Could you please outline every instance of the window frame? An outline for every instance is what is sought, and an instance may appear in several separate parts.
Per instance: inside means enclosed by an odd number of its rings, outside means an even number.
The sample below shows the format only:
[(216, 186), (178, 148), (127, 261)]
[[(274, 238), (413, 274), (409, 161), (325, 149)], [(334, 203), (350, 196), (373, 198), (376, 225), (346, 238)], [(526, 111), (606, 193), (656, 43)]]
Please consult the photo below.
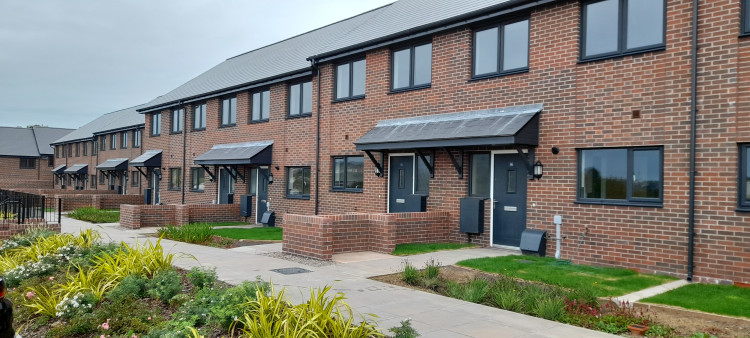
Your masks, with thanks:
[(161, 134), (161, 130), (162, 114), (160, 111), (159, 113), (155, 113), (151, 115), (151, 131), (150, 135), (153, 136), (160, 136)]
[(113, 133), (111, 134), (110, 135), (110, 149), (112, 150), (116, 150), (117, 148), (117, 144), (118, 138), (117, 133)]
[[(207, 105), (206, 101), (201, 103), (197, 103), (193, 105), (192, 122), (192, 131), (201, 131), (206, 130), (207, 124), (206, 117), (207, 119)], [(202, 119), (200, 119), (201, 123), (201, 127), (196, 127), (196, 122), (199, 121), (198, 116), (199, 109), (197, 108), (201, 108), (200, 111), (202, 115)]]
[[(270, 119), (271, 108), (270, 110), (271, 93), (270, 88), (263, 88), (250, 92), (250, 110), (249, 114), (250, 118), (249, 117), (250, 124), (255, 123), (259, 123), (268, 122)], [(260, 119), (253, 119), (253, 112), (254, 100), (255, 93), (259, 95), (260, 102), (259, 107), (260, 110), (259, 115)], [(268, 117), (263, 118), (263, 106), (265, 102), (268, 106)], [(269, 102), (266, 103), (263, 99), (263, 94), (268, 91)]]
[[(356, 100), (362, 99), (366, 98), (367, 78), (367, 63), (366, 56), (360, 56), (362, 57), (353, 58), (346, 61), (335, 64), (334, 68), (333, 89), (333, 93), (332, 97), (334, 98), (333, 102), (340, 102)], [(364, 83), (365, 93), (360, 95), (353, 95), (354, 83), (354, 64), (361, 61), (365, 61), (365, 76)], [(348, 81), (349, 96), (343, 97), (338, 97), (338, 85), (339, 73), (338, 68), (343, 65), (349, 65), (349, 83)]]
[[(364, 156), (360, 155), (340, 155), (338, 156), (333, 156), (331, 163), (331, 190), (339, 192), (354, 192), (359, 193), (363, 192), (364, 184), (365, 181), (364, 176)], [(362, 184), (362, 188), (348, 188), (348, 158), (362, 158), (363, 162)], [(343, 178), (343, 187), (336, 187), (335, 182), (336, 168), (335, 163), (338, 158), (344, 161)]]
[(586, 31), (586, 10), (588, 5), (607, 0), (586, 0), (581, 1), (580, 16), (579, 55), (579, 63), (582, 63), (645, 53), (655, 51), (666, 50), (667, 32), (667, 0), (662, 0), (664, 8), (662, 43), (628, 49), (626, 45), (627, 41), (627, 12), (629, 0), (614, 0), (618, 2), (618, 17), (617, 50), (613, 52), (607, 52), (589, 56), (585, 56), (586, 41), (585, 37)]
[(747, 26), (750, 24), (750, 18), (747, 12), (750, 8), (750, 0), (742, 0), (740, 8), (741, 8), (740, 17), (740, 32), (739, 36), (742, 37), (746, 36), (750, 36), (750, 27)]
[(120, 141), (121, 146), (120, 149), (127, 149), (128, 147), (128, 131), (123, 131), (120, 136), (121, 140)]
[(102, 135), (100, 138), (100, 143), (99, 141), (100, 147), (99, 151), (106, 151), (107, 145), (107, 140), (106, 135)]
[(82, 156), (88, 156), (88, 151), (89, 143), (88, 141), (84, 141), (82, 144)]
[(98, 175), (95, 174), (91, 175), (91, 176), (89, 180), (90, 182), (90, 188), (92, 189), (96, 189), (97, 187), (97, 176)]
[[(432, 69), (433, 57), (433, 42), (431, 41), (421, 41), (410, 44), (392, 48), (390, 52), (390, 93), (395, 93), (430, 88), (432, 83), (433, 75)], [(425, 84), (415, 85), (414, 84), (415, 55), (415, 48), (430, 44), (430, 82)], [(408, 49), (410, 50), (409, 75), (409, 86), (397, 88), (394, 88), (395, 62), (395, 53)]]
[[(219, 128), (232, 127), (237, 125), (237, 115), (238, 111), (237, 102), (237, 95), (229, 95), (231, 96), (221, 97), (219, 104)], [(230, 109), (229, 114), (230, 112), (230, 117), (227, 121), (227, 124), (224, 123), (224, 109), (225, 101), (228, 101), (230, 104), (230, 108), (231, 108), (231, 101), (234, 100), (234, 122), (231, 121), (231, 109)]]
[(141, 145), (141, 137), (142, 133), (141, 129), (137, 129), (133, 131), (133, 143), (132, 147), (135, 148), (139, 148)]
[[(178, 191), (181, 190), (182, 184), (182, 168), (178, 167), (172, 167), (174, 168), (169, 168), (169, 173), (168, 190), (174, 191)], [(177, 185), (173, 185), (173, 177), (178, 177), (179, 181)], [(176, 170), (178, 174), (176, 175), (173, 174)]]
[(36, 158), (33, 158), (21, 157), (19, 163), (19, 167), (20, 169), (29, 170), (36, 169)]
[[(471, 69), (471, 80), (475, 80), (484, 79), (529, 72), (531, 45), (531, 23), (530, 16), (522, 16), (489, 25), (480, 26), (472, 30)], [(523, 21), (528, 21), (528, 30), (527, 41), (528, 47), (526, 65), (525, 67), (514, 68), (509, 70), (501, 70), (504, 61), (503, 56), (504, 50), (503, 46), (504, 40), (503, 28), (506, 26), (521, 22)], [(492, 73), (476, 74), (476, 53), (477, 47), (476, 36), (478, 32), (487, 30), (497, 28), (498, 30), (498, 37), (497, 56), (496, 60), (497, 64), (497, 71)]]
[(104, 175), (99, 175), (99, 182), (98, 180), (99, 185), (106, 185), (106, 179)]
[[(468, 181), (468, 197), (490, 198), (493, 189), (491, 180), (492, 174), (492, 166), (493, 154), (490, 152), (472, 152), (468, 154), (469, 158)], [(473, 180), (474, 175), (473, 170), (475, 166), (475, 162), (472, 157), (476, 155), (484, 155), (488, 156), (489, 161), (490, 165), (487, 171), (487, 179), (490, 184), (487, 195), (476, 194), (474, 193)]]
[(136, 171), (131, 171), (130, 179), (132, 188), (133, 187), (138, 187), (140, 183), (140, 175), (141, 175), (139, 171), (135, 170)]
[[(312, 116), (314, 110), (315, 110), (313, 97), (315, 96), (314, 93), (313, 81), (310, 79), (308, 80), (299, 81), (291, 83), (287, 86), (287, 109), (286, 119), (293, 118), (307, 117)], [(293, 115), (291, 113), (291, 105), (292, 95), (291, 88), (294, 86), (299, 86), (299, 114)], [(311, 103), (311, 110), (309, 113), (303, 112), (304, 102), (304, 92), (303, 88), (305, 83), (310, 83), (311, 89), (311, 95), (310, 99)]]
[(81, 143), (80, 142), (76, 142), (75, 145), (75, 157), (80, 157), (80, 147)]
[[(610, 147), (588, 148), (577, 148), (576, 181), (576, 187), (575, 191), (576, 197), (575, 204), (581, 204), (616, 205), (628, 206), (649, 207), (663, 207), (664, 195), (664, 146), (636, 146), (634, 147)], [(626, 199), (588, 198), (582, 198), (580, 192), (582, 175), (581, 168), (581, 160), (584, 150), (627, 150), (626, 190)], [(659, 198), (653, 198), (633, 197), (633, 155), (635, 151), (650, 151), (654, 150), (659, 151), (660, 160), (659, 175)]]
[(95, 137), (92, 141), (91, 157), (92, 156), (96, 156), (98, 153), (98, 142), (96, 138)]
[[(305, 199), (309, 200), (311, 195), (310, 191), (311, 191), (312, 180), (311, 171), (311, 166), (287, 166), (285, 172), (285, 198), (290, 199)], [(305, 171), (307, 171), (310, 183), (308, 190), (309, 190), (307, 194), (290, 194), (289, 184), (289, 180), (291, 176), (289, 172), (293, 169), (303, 169), (303, 193), (304, 191), (304, 183)]]
[(737, 211), (750, 212), (750, 199), (746, 199), (747, 193), (747, 184), (743, 181), (747, 172), (748, 168), (748, 162), (750, 159), (746, 157), (746, 153), (750, 147), (750, 143), (738, 143), (738, 158), (737, 195)]
[[(191, 167), (190, 170), (190, 189), (188, 189), (192, 192), (204, 192), (205, 190), (205, 169), (202, 167)], [(204, 188), (202, 189), (196, 187), (195, 182), (194, 182), (197, 177), (196, 176), (196, 172), (200, 172), (201, 173), (200, 177), (204, 179), (203, 180)], [(200, 187), (200, 184), (196, 185)]]
[(181, 134), (184, 129), (184, 121), (185, 119), (184, 108), (179, 108), (171, 110), (170, 129), (170, 134)]

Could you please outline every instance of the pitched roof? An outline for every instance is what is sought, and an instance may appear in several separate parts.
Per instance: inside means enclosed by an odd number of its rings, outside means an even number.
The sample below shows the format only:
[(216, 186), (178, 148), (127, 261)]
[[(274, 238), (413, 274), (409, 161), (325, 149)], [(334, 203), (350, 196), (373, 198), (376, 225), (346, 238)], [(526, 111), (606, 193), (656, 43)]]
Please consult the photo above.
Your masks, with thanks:
[(144, 105), (140, 111), (146, 111), (169, 106), (181, 101), (218, 95), (224, 91), (240, 88), (287, 75), (303, 72), (311, 69), (308, 58), (320, 55), (328, 55), (359, 46), (371, 44), (401, 35), (423, 31), (440, 24), (480, 15), (484, 12), (530, 2), (529, 0), (401, 0), (320, 28), (231, 58), (201, 74), (168, 93), (159, 97)]
[(105, 114), (97, 118), (63, 137), (59, 138), (51, 143), (57, 144), (91, 139), (94, 135), (109, 131), (134, 127), (145, 124), (145, 116), (138, 113), (136, 109), (143, 107), (141, 105)]
[(51, 155), (54, 153), (50, 145), (51, 141), (64, 135), (70, 133), (73, 129), (41, 127), (24, 128), (16, 127), (0, 127), (0, 156), (37, 157), (44, 155)]
[(161, 96), (144, 105), (143, 109), (152, 108), (182, 100), (191, 98), (276, 77), (281, 75), (294, 73), (310, 70), (310, 62), (305, 58), (318, 52), (321, 47), (329, 44), (338, 39), (376, 15), (390, 5), (387, 5), (317, 29), (228, 59), (168, 93)]

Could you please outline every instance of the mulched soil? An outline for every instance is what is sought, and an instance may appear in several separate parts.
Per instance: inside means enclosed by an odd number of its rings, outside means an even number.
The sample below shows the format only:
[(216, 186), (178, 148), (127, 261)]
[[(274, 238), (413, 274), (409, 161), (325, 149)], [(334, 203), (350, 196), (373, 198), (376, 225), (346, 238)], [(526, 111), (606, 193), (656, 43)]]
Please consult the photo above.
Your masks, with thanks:
[[(705, 332), (720, 337), (750, 337), (750, 319), (746, 319), (723, 316), (659, 305), (636, 303), (635, 307), (644, 307), (644, 311), (658, 322), (674, 328), (678, 336), (689, 336), (696, 332)], [(491, 280), (497, 280), (497, 275), (457, 266), (445, 266), (440, 268), (440, 276), (444, 279), (463, 283), (479, 277)], [(432, 290), (408, 284), (402, 281), (400, 273), (372, 277), (373, 280), (436, 294), (441, 294)]]

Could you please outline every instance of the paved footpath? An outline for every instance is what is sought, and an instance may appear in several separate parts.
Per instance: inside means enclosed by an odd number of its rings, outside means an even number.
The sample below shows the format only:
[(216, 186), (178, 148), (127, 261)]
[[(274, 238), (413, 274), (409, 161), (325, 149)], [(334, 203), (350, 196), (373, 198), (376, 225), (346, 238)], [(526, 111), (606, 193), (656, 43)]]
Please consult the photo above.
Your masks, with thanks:
[[(272, 281), (277, 289), (284, 287), (291, 301), (298, 302), (309, 296), (309, 289), (333, 285), (332, 291), (344, 293), (353, 309), (358, 312), (376, 314), (378, 325), (383, 328), (397, 326), (402, 319), (411, 318), (413, 325), (423, 337), (605, 337), (609, 335), (603, 333), (437, 295), (370, 280), (368, 277), (398, 272), (403, 264), (403, 258), (371, 253), (340, 255), (336, 257), (337, 263), (320, 267), (311, 266), (283, 259), (272, 258), (261, 254), (281, 251), (281, 244), (274, 244), (243, 247), (227, 250), (167, 240), (162, 240), (164, 248), (177, 256), (173, 265), (187, 269), (196, 266), (215, 267), (220, 280), (233, 284), (255, 280), (256, 276), (266, 281)], [(100, 231), (104, 240), (121, 241), (131, 244), (153, 240), (148, 234), (156, 232), (154, 228), (131, 230), (112, 224), (95, 225), (85, 222), (63, 217), (61, 231), (75, 233), (82, 229), (91, 228)], [(483, 248), (475, 248), (411, 256), (407, 259), (417, 267), (423, 266), (428, 259), (434, 259), (444, 265), (449, 265), (465, 259), (513, 254), (513, 251)], [(289, 275), (269, 271), (273, 269), (293, 267), (303, 268), (311, 272)]]

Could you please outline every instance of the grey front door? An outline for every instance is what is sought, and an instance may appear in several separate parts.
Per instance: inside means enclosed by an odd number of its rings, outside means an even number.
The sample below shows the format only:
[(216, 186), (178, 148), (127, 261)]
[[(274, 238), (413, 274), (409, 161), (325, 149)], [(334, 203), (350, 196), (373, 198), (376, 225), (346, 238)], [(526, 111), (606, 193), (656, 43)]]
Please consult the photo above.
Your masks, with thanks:
[(153, 170), (152, 168), (152, 172), (151, 179), (152, 177), (153, 199), (153, 204), (155, 205), (160, 204), (160, 197), (159, 184), (160, 170), (156, 168), (154, 168)]
[(413, 174), (414, 156), (392, 156), (390, 159), (389, 182), (389, 213), (407, 212), (409, 211), (407, 207), (406, 200), (409, 195), (413, 194)]
[[(234, 184), (234, 180), (228, 171), (220, 168), (219, 175), (219, 204), (228, 204), (233, 203)], [(230, 195), (232, 195), (232, 199), (230, 201)]]
[(257, 213), (256, 222), (260, 223), (263, 215), (268, 209), (267, 205), (268, 193), (268, 184), (269, 168), (259, 168), (258, 171), (257, 199)]
[(526, 227), (527, 171), (522, 158), (517, 154), (500, 155), (494, 155), (493, 213), (493, 244), (512, 246), (516, 247), (520, 245), (521, 234)]

